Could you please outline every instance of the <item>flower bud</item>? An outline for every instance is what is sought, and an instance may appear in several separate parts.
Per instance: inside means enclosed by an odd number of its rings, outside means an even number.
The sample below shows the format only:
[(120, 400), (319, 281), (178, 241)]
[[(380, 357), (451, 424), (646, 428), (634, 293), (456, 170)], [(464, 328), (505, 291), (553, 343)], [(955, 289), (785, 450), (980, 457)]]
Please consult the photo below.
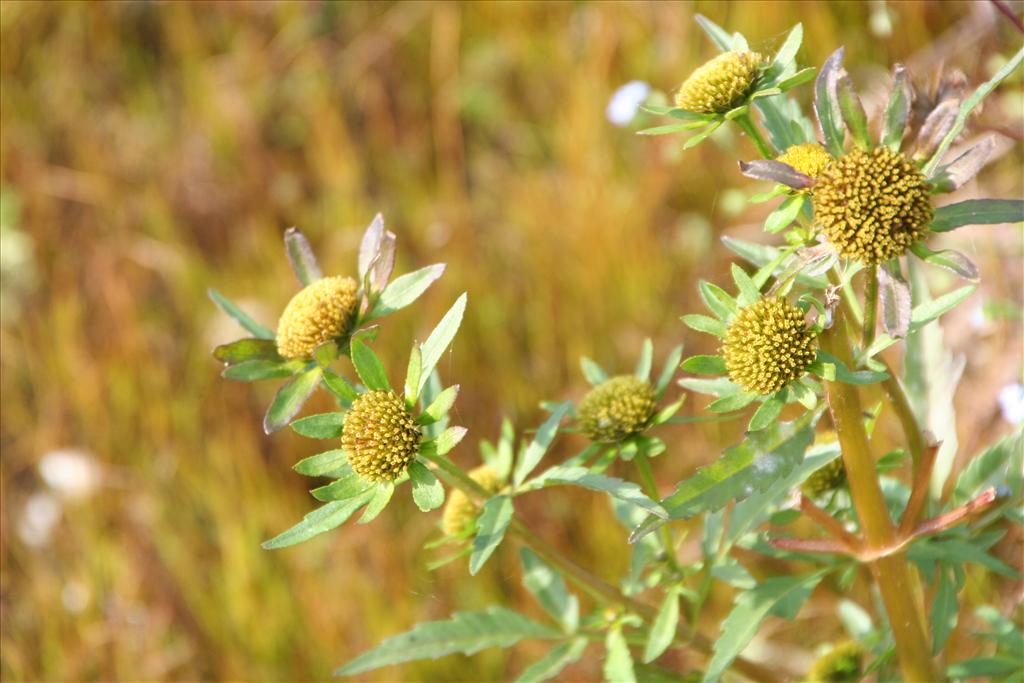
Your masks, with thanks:
[(342, 336), (356, 314), (358, 285), (354, 279), (341, 276), (333, 276), (320, 279), (305, 287), (291, 299), (281, 316), (277, 330), (276, 344), (279, 354), (287, 359), (310, 358), (317, 346)]
[(760, 54), (751, 52), (725, 52), (701, 66), (682, 84), (675, 97), (676, 107), (696, 113), (723, 113), (741, 105), (756, 81), (763, 58)]
[(419, 429), (401, 397), (390, 391), (373, 391), (360, 396), (345, 415), (341, 443), (352, 469), (363, 478), (374, 481), (393, 481), (401, 475), (418, 452), (421, 436)]
[(752, 305), (742, 308), (728, 327), (722, 351), (730, 379), (748, 392), (764, 395), (773, 394), (800, 377), (815, 357), (814, 336), (805, 324), (803, 312), (782, 298), (763, 298)]
[(581, 401), (578, 412), (578, 417), (582, 432), (592, 441), (608, 443), (615, 442), (642, 430), (654, 412), (656, 405), (656, 398), (654, 390), (649, 383), (632, 375), (623, 375), (609, 379), (591, 390)]
[(837, 645), (813, 664), (806, 678), (806, 683), (854, 683), (860, 679), (863, 674), (863, 664), (864, 650), (861, 645), (853, 641), (847, 641)]
[[(467, 532), (475, 522), (479, 511), (474, 501), (462, 490), (456, 489), (450, 493), (442, 514), (442, 531), (449, 536), (460, 536)], [(469, 477), (479, 484), (490, 493), (495, 493), (500, 487), (500, 482), (496, 473), (487, 465), (482, 465), (469, 472)]]

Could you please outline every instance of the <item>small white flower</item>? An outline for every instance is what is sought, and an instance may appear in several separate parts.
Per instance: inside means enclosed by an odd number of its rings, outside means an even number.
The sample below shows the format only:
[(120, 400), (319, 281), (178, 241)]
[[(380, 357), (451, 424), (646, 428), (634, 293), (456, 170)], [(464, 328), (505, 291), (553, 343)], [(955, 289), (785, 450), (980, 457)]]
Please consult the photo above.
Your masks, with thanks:
[(35, 547), (42, 547), (49, 543), (53, 531), (60, 519), (62, 508), (60, 501), (49, 493), (36, 493), (28, 498), (17, 524), (18, 535), (25, 544)]
[(998, 394), (998, 403), (1004, 420), (1014, 425), (1021, 424), (1024, 420), (1024, 384), (1018, 383), (1012, 383), (1003, 387)]
[(640, 106), (647, 97), (651, 89), (650, 85), (643, 81), (635, 80), (623, 85), (614, 92), (610, 99), (606, 109), (606, 116), (611, 123), (620, 127), (628, 125), (635, 117)]
[(100, 467), (91, 455), (78, 449), (60, 449), (46, 453), (39, 462), (38, 469), (42, 478), (55, 492), (68, 499), (81, 499), (86, 497), (96, 489), (101, 479)]

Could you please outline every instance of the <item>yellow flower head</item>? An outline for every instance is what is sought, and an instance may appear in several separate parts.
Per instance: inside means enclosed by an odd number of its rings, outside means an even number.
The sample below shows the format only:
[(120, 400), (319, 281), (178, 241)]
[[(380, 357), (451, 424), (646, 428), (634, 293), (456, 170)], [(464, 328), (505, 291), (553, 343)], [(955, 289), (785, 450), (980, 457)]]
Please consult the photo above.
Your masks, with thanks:
[(740, 105), (755, 83), (761, 65), (764, 59), (760, 54), (752, 52), (725, 52), (700, 67), (682, 84), (675, 97), (676, 107), (696, 113), (722, 113)]
[[(474, 501), (461, 490), (455, 489), (450, 494), (444, 508), (442, 516), (442, 531), (449, 536), (460, 536), (468, 531), (470, 526), (474, 524), (479, 511)], [(487, 465), (482, 465), (469, 472), (469, 476), (490, 493), (495, 493), (500, 487), (500, 481), (496, 473)]]
[(864, 648), (854, 641), (847, 641), (837, 645), (830, 651), (815, 662), (806, 677), (806, 683), (853, 683), (861, 678), (863, 671), (863, 664)]
[(841, 456), (831, 461), (817, 470), (802, 484), (801, 491), (809, 498), (816, 498), (824, 494), (839, 488), (846, 483), (846, 474)]
[(393, 481), (403, 473), (418, 451), (421, 437), (420, 431), (402, 398), (390, 391), (373, 391), (360, 396), (345, 415), (341, 443), (352, 469), (363, 478), (374, 481)]
[(902, 255), (912, 245), (923, 237), (934, 215), (926, 179), (914, 164), (901, 154), (881, 147), (868, 151), (858, 149), (834, 161), (819, 177), (813, 191), (813, 203), (816, 222), (840, 255), (867, 264), (876, 264)]
[(833, 159), (829, 153), (820, 145), (816, 143), (804, 143), (788, 147), (782, 154), (778, 156), (777, 160), (790, 166), (799, 172), (811, 178), (818, 178)]
[(814, 336), (805, 324), (803, 312), (782, 298), (763, 298), (752, 305), (742, 308), (728, 327), (722, 351), (730, 379), (748, 392), (765, 395), (773, 394), (800, 377), (815, 357)]
[(309, 358), (319, 345), (342, 336), (356, 312), (358, 284), (353, 278), (339, 276), (333, 276), (320, 279), (304, 288), (292, 298), (283, 312), (278, 325), (276, 341), (279, 354), (288, 359)]
[(649, 383), (632, 375), (623, 375), (609, 379), (591, 390), (581, 401), (578, 412), (578, 416), (582, 432), (592, 441), (609, 443), (618, 441), (631, 434), (641, 431), (654, 412), (656, 405), (656, 398), (654, 390)]

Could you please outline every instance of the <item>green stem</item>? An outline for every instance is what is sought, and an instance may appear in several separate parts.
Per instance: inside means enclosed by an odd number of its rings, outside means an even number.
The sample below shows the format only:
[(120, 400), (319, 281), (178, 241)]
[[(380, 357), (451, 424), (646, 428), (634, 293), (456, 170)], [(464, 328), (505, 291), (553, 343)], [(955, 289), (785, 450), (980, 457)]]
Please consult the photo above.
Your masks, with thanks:
[[(647, 495), (653, 500), (657, 502), (661, 500), (656, 481), (648, 457), (644, 451), (640, 450), (634, 457), (634, 461), (644, 483)], [(673, 571), (680, 575), (683, 574), (676, 555), (675, 545), (669, 524), (662, 524), (659, 530), (659, 536), (663, 550), (666, 556), (666, 561)]]
[(875, 339), (878, 302), (878, 291), (879, 287), (878, 270), (878, 266), (869, 266), (866, 273), (867, 279), (865, 286), (865, 305), (862, 344), (862, 349), (866, 350)]
[[(895, 545), (896, 531), (889, 516), (876, 473), (862, 417), (863, 413), (859, 394), (855, 386), (838, 382), (825, 382), (826, 394), (839, 441), (852, 497), (868, 549), (881, 551)], [(904, 554), (896, 553), (868, 562), (868, 566), (879, 588), (893, 633), (903, 677), (911, 683), (930, 683), (943, 680), (931, 658), (923, 610), (917, 599), (916, 578)], [(838, 320), (819, 337), (821, 348), (847, 364), (852, 362), (850, 349), (843, 332), (842, 321)]]
[(775, 158), (775, 152), (771, 146), (765, 140), (750, 117), (748, 112), (733, 119), (747, 135), (753, 141), (762, 157), (766, 159), (771, 159)]

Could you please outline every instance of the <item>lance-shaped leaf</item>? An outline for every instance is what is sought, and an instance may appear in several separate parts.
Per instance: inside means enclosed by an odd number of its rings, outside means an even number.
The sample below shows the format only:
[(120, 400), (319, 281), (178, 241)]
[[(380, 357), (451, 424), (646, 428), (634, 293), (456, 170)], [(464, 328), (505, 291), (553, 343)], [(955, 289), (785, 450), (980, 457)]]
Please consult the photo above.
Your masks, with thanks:
[(680, 586), (674, 584), (666, 592), (663, 603), (650, 630), (644, 651), (643, 661), (648, 664), (658, 658), (668, 647), (676, 636), (679, 618), (679, 606)]
[(838, 98), (838, 81), (843, 72), (842, 65), (844, 53), (844, 48), (840, 47), (826, 60), (815, 82), (815, 108), (821, 133), (826, 146), (829, 151), (835, 158), (842, 154), (845, 137), (845, 130)]
[(957, 479), (950, 502), (952, 506), (961, 506), (990, 486), (999, 486), (1004, 485), (1008, 471), (1020, 471), (1021, 462), (1024, 457), (1024, 430), (1018, 429), (980, 454), (972, 458)]
[(714, 645), (714, 651), (704, 676), (703, 683), (716, 683), (727, 668), (751, 641), (766, 618), (771, 614), (793, 620), (827, 570), (822, 570), (803, 576), (769, 578), (754, 588), (739, 595), (733, 609), (722, 623), (722, 632)]
[(309, 539), (315, 536), (335, 528), (346, 521), (369, 500), (373, 493), (372, 490), (367, 490), (362, 494), (353, 498), (330, 502), (305, 515), (302, 521), (286, 531), (263, 543), (261, 547), (265, 549), (276, 549), (291, 546)]
[(513, 479), (515, 486), (519, 487), (532, 470), (536, 467), (554, 439), (557, 433), (560, 421), (571, 406), (564, 402), (553, 412), (537, 431), (532, 441), (519, 457), (515, 467)]
[(980, 275), (977, 267), (971, 259), (963, 253), (953, 250), (932, 251), (921, 241), (911, 246), (911, 251), (925, 262), (941, 267), (954, 273), (960, 277), (973, 282), (978, 280)]
[(444, 502), (445, 495), (443, 486), (433, 473), (419, 461), (415, 460), (409, 464), (408, 471), (412, 484), (412, 495), (415, 503), (420, 510), (426, 512), (441, 507)]
[(879, 297), (880, 309), (883, 328), (887, 334), (895, 339), (899, 339), (905, 337), (909, 329), (911, 318), (911, 296), (909, 284), (900, 276), (884, 266), (878, 267)]
[(293, 466), (294, 471), (307, 476), (323, 476), (347, 467), (347, 457), (344, 451), (340, 449), (334, 449), (305, 458), (301, 460)]
[(469, 563), (469, 571), (471, 575), (476, 575), (503, 540), (506, 531), (513, 518), (514, 512), (511, 498), (503, 495), (491, 498), (484, 505), (477, 522), (477, 530), (473, 542), (473, 548)]
[(364, 281), (372, 266), (379, 255), (384, 237), (384, 223), (382, 214), (377, 213), (366, 230), (361, 241), (358, 258), (358, 271), (360, 281)]
[[(807, 414), (804, 418), (790, 423), (776, 423), (764, 430), (751, 434), (739, 444), (729, 448), (714, 462), (698, 470), (696, 474), (680, 483), (674, 493), (662, 501), (662, 505), (669, 514), (671, 519), (686, 519), (702, 512), (720, 509), (731, 500), (741, 500), (768, 487), (778, 479), (787, 475), (801, 462), (805, 451), (813, 439), (813, 431), (807, 426), (814, 414)], [(650, 517), (631, 534), (630, 543), (634, 542), (666, 523), (661, 519)]]
[(756, 160), (749, 162), (739, 161), (740, 173), (750, 178), (775, 182), (800, 190), (811, 186), (814, 182), (812, 178), (797, 171), (787, 164), (776, 160)]
[(939, 103), (926, 117), (917, 136), (917, 145), (913, 156), (917, 161), (926, 158), (936, 150), (945, 136), (953, 129), (961, 102), (957, 99), (950, 99)]
[(382, 237), (378, 256), (372, 265), (371, 280), (371, 289), (375, 292), (383, 290), (387, 285), (394, 268), (397, 238), (393, 232), (386, 231)]
[(765, 74), (765, 78), (770, 80), (777, 79), (794, 68), (794, 61), (803, 39), (803, 28), (801, 23), (797, 23), (791, 30), (783, 44), (776, 53), (770, 65)]
[[(921, 303), (913, 309), (911, 316), (910, 332), (916, 331), (947, 312), (968, 298), (977, 289), (976, 285), (967, 285), (944, 295), (933, 300)], [(870, 358), (895, 343), (895, 339), (886, 333), (878, 336), (864, 354), (865, 357)]]
[(1016, 223), (1024, 221), (1024, 200), (1002, 199), (975, 199), (960, 202), (937, 208), (930, 229), (934, 232), (947, 232), (966, 225)]
[(605, 642), (606, 654), (603, 669), (603, 673), (605, 680), (617, 683), (636, 683), (637, 678), (631, 653), (623, 633), (621, 624), (616, 623), (607, 631)]
[[(780, 271), (783, 263), (791, 254), (772, 246), (747, 241), (728, 236), (724, 236), (720, 239), (725, 247), (742, 258), (753, 264), (762, 268), (770, 267), (766, 274), (769, 276)], [(796, 282), (800, 284), (818, 289), (825, 289), (828, 285), (827, 279), (819, 277), (809, 277), (801, 272), (796, 275)]]
[(215, 347), (213, 354), (214, 358), (228, 365), (233, 365), (247, 361), (260, 360), (272, 361), (280, 363), (284, 361), (277, 351), (276, 342), (269, 339), (247, 338)]
[(422, 360), (422, 370), (417, 395), (422, 392), (430, 376), (444, 352), (452, 342), (462, 320), (466, 305), (467, 295), (463, 293), (445, 315), (421, 346)]
[(932, 604), (932, 612), (930, 618), (932, 630), (932, 654), (936, 655), (941, 651), (957, 623), (959, 610), (957, 595), (958, 586), (951, 576), (951, 570), (940, 563), (938, 577), (938, 586)]
[(733, 36), (713, 21), (700, 14), (696, 14), (695, 20), (703, 31), (708, 35), (716, 46), (723, 51), (728, 51), (732, 49)]
[(297, 227), (291, 227), (284, 232), (284, 241), (289, 262), (296, 277), (302, 286), (307, 286), (323, 277), (322, 273), (312, 249), (307, 239)]
[(375, 486), (374, 482), (364, 479), (349, 468), (337, 479), (329, 484), (313, 489), (310, 494), (319, 501), (339, 501), (357, 497)]
[(607, 493), (613, 497), (640, 508), (663, 519), (667, 519), (668, 515), (662, 507), (645, 495), (639, 485), (616, 478), (596, 473), (584, 467), (559, 465), (551, 468), (529, 482), (520, 490), (527, 491), (553, 485), (573, 485), (599, 492)]
[(775, 234), (790, 226), (800, 213), (805, 203), (806, 195), (799, 194), (788, 198), (780, 204), (780, 206), (767, 217), (764, 226), (765, 231), (770, 234)]
[(386, 316), (412, 303), (422, 295), (445, 271), (445, 264), (434, 264), (398, 277), (384, 288), (370, 313), (366, 317), (366, 321)]
[(869, 136), (867, 117), (862, 104), (847, 73), (843, 71), (837, 79), (837, 95), (842, 116), (853, 136), (855, 142), (864, 148), (870, 147), (871, 143)]
[(275, 336), (274, 332), (270, 329), (254, 320), (254, 319), (243, 311), (236, 305), (213, 288), (207, 290), (208, 297), (225, 313), (237, 322), (245, 329), (259, 339), (265, 339), (272, 340)]
[(339, 412), (332, 412), (308, 416), (295, 421), (291, 426), (296, 433), (309, 438), (320, 439), (328, 439), (339, 438), (342, 433), (344, 421), (344, 414)]
[(419, 623), (410, 631), (387, 639), (376, 648), (359, 656), (336, 671), (334, 675), (352, 675), (386, 666), (424, 659), (433, 659), (450, 654), (459, 653), (470, 655), (486, 648), (499, 647), (506, 648), (523, 639), (559, 639), (565, 636), (560, 631), (541, 624), (503, 607), (494, 606), (483, 612), (467, 612), (457, 613), (449, 620)]
[(894, 151), (898, 151), (901, 145), (906, 126), (911, 109), (912, 94), (906, 68), (900, 64), (895, 64), (893, 71), (893, 84), (884, 117), (881, 144)]
[(391, 389), (383, 364), (377, 356), (362, 339), (363, 335), (357, 334), (352, 337), (350, 347), (350, 356), (357, 373), (367, 388), (373, 391), (390, 391)]
[(302, 360), (296, 360), (287, 362), (268, 360), (251, 360), (228, 366), (221, 373), (222, 377), (233, 380), (247, 382), (285, 377), (289, 377), (305, 369), (308, 363)]
[(570, 593), (561, 575), (553, 569), (526, 546), (520, 549), (520, 556), (523, 567), (523, 584), (544, 608), (562, 627), (568, 633), (575, 633), (579, 623), (579, 600)]
[(644, 381), (649, 381), (653, 359), (653, 344), (649, 337), (643, 343), (641, 354), (634, 372), (636, 377)]
[(581, 357), (580, 362), (581, 370), (585, 378), (592, 386), (596, 386), (608, 380), (608, 376), (604, 369), (594, 361), (587, 357)]
[(950, 192), (962, 186), (975, 177), (988, 161), (995, 149), (996, 143), (994, 135), (989, 135), (965, 151), (948, 164), (939, 168), (934, 177), (931, 181), (938, 192)]
[(316, 388), (322, 375), (322, 370), (319, 366), (315, 366), (301, 374), (296, 376), (279, 389), (265, 415), (263, 425), (266, 434), (272, 433), (286, 426), (299, 411)]
[(532, 664), (516, 679), (515, 683), (540, 683), (555, 677), (568, 665), (579, 660), (585, 650), (588, 643), (585, 638), (579, 638), (563, 643), (553, 648), (542, 658)]

